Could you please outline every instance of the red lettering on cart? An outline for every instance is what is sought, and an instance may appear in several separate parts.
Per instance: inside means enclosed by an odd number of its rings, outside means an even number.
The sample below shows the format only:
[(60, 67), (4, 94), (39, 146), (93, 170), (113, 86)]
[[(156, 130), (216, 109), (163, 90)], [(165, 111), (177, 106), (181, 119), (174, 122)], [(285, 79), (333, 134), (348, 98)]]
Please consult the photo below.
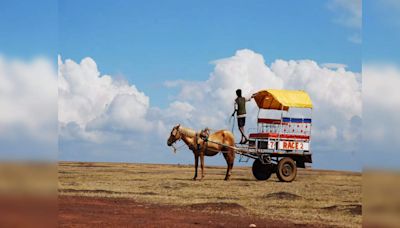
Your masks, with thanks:
[(269, 149), (275, 149), (275, 142), (271, 141), (269, 143)]
[[(281, 141), (279, 144), (279, 149), (290, 150), (304, 150), (308, 145), (307, 143), (294, 141)], [(276, 145), (271, 143), (270, 142), (270, 146), (273, 147)]]

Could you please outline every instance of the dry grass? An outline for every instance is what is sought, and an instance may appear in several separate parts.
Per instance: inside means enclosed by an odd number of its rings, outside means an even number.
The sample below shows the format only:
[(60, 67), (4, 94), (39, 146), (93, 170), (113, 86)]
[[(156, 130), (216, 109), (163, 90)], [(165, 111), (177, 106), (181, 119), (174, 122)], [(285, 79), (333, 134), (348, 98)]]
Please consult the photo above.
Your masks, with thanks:
[(250, 167), (234, 167), (231, 181), (223, 181), (225, 173), (225, 167), (206, 167), (206, 175), (204, 181), (192, 181), (193, 171), (193, 166), (171, 165), (136, 164), (112, 163), (79, 163), (61, 162), (59, 166), (59, 194), (109, 197), (125, 197), (147, 202), (180, 205), (191, 205), (199, 203), (214, 203), (218, 202), (239, 204), (245, 208), (248, 213), (262, 217), (293, 221), (297, 223), (307, 223), (348, 227), (361, 226), (361, 173), (308, 170), (300, 170), (296, 180), (291, 183), (283, 183), (278, 181), (275, 175), (267, 181), (256, 181), (252, 175)]

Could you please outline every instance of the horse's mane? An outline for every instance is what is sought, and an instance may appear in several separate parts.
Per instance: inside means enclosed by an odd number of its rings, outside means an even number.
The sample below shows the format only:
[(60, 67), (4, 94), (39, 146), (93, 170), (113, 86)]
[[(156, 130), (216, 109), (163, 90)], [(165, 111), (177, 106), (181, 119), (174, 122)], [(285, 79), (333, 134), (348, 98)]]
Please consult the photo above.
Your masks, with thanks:
[(195, 130), (181, 126), (179, 128), (180, 133), (189, 137), (194, 137), (196, 134)]

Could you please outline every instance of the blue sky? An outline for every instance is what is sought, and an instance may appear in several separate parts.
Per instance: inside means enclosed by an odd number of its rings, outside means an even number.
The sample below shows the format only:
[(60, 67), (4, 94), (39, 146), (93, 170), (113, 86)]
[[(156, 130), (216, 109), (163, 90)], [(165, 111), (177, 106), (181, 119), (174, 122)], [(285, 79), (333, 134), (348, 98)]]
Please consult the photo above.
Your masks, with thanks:
[(87, 56), (94, 58), (102, 73), (123, 76), (131, 83), (136, 85), (152, 98), (151, 103), (164, 108), (167, 101), (162, 83), (167, 80), (173, 80), (177, 78), (184, 80), (206, 80), (213, 68), (209, 61), (233, 55), (237, 49), (248, 48), (262, 54), (268, 64), (275, 59), (312, 59), (320, 63), (330, 62), (347, 64), (352, 71), (360, 71), (361, 45), (348, 42), (348, 36), (352, 33), (351, 29), (334, 22), (337, 13), (329, 9), (330, 1), (255, 1), (250, 4), (245, 1), (114, 1), (96, 1), (96, 5), (89, 1), (78, 1), (71, 0), (59, 2), (59, 45), (61, 56), (78, 61)]
[(58, 52), (58, 39), (57, 31), (58, 26), (57, 1), (53, 0), (44, 0), (39, 2), (22, 0), (11, 1), (0, 1), (0, 53), (9, 56), (16, 58), (30, 58), (38, 56), (45, 56), (55, 58)]
[[(338, 63), (348, 65), (347, 71), (361, 72), (362, 44), (350, 40), (352, 36), (361, 34), (361, 28), (351, 22), (357, 18), (350, 5), (345, 4), (340, 0), (317, 1), (313, 0), (299, 1), (224, 1), (109, 1), (99, 0), (95, 2), (74, 0), (56, 1), (35, 1), (12, 1), (0, 3), (0, 28), (0, 50), (1, 55), (22, 58), (30, 58), (40, 55), (49, 56), (55, 63), (57, 54), (77, 62), (86, 57), (92, 58), (79, 68), (93, 69), (92, 61), (96, 63), (101, 73), (125, 79), (150, 98), (150, 104), (142, 109), (156, 108), (166, 111), (168, 106), (174, 103), (174, 95), (182, 91), (178, 88), (167, 88), (164, 83), (171, 80), (196, 81), (203, 82), (209, 78), (215, 67), (211, 62), (218, 59), (234, 57), (240, 49), (253, 50), (244, 55), (261, 55), (269, 66), (275, 59), (292, 60), (310, 59), (320, 64), (327, 63)], [(65, 126), (65, 136), (60, 137), (60, 148), (68, 153), (62, 153), (61, 159), (87, 160), (152, 161), (137, 154), (131, 156), (132, 146), (131, 139), (136, 137), (134, 130), (128, 129), (126, 134), (116, 135), (129, 146), (120, 146), (120, 140), (102, 144), (85, 141), (86, 137), (91, 137), (90, 132), (73, 132), (80, 127), (74, 122)], [(335, 155), (331, 152), (328, 159), (319, 157), (327, 155), (317, 151), (315, 155), (320, 161), (318, 168), (348, 168), (357, 162), (349, 158), (344, 165), (342, 157), (348, 154), (338, 154), (334, 165), (328, 161)], [(175, 162), (181, 158), (171, 158), (169, 154), (164, 153), (165, 145), (158, 144), (154, 147), (138, 144), (150, 152), (159, 147), (162, 154), (153, 162)], [(86, 71), (64, 63), (71, 69), (76, 69), (79, 74)], [(186, 154), (182, 161), (191, 161), (191, 154)], [(68, 139), (82, 133), (82, 138), (72, 140)], [(83, 148), (87, 148), (87, 153), (75, 154)], [(143, 121), (154, 120), (145, 115)], [(112, 153), (116, 150), (120, 151), (117, 157)], [(263, 69), (263, 63), (256, 63)], [(87, 97), (78, 97), (84, 101)]]
[[(249, 49), (263, 56), (268, 65), (277, 59), (291, 60), (310, 59), (320, 64), (327, 63), (338, 63), (348, 65), (347, 70), (360, 73), (362, 61), (369, 62), (379, 61), (399, 63), (398, 41), (400, 36), (399, 0), (363, 0), (363, 24), (358, 26), (354, 21), (360, 15), (354, 14), (354, 1), (333, 0), (319, 1), (254, 1), (250, 2), (240, 1), (109, 1), (100, 0), (95, 2), (72, 0), (64, 1), (46, 0), (38, 2), (17, 0), (0, 2), (0, 54), (7, 57), (28, 59), (38, 56), (48, 56), (55, 64), (57, 55), (79, 62), (83, 57), (89, 57), (94, 60), (102, 73), (125, 79), (150, 98), (150, 107), (165, 108), (173, 102), (180, 90), (165, 87), (164, 83), (169, 80), (206, 81), (214, 70), (213, 60), (232, 57), (239, 49)], [(363, 43), (358, 43), (362, 32)]]
[[(358, 12), (361, 0), (289, 1), (192, 1), (112, 1), (44, 0), (38, 2), (25, 0), (0, 1), (0, 55), (7, 58), (30, 59), (39, 56), (46, 56), (56, 65), (56, 57), (59, 53), (63, 58), (78, 62), (85, 57), (90, 57), (97, 65), (102, 74), (109, 74), (116, 78), (126, 79), (130, 85), (134, 85), (150, 99), (149, 107), (163, 110), (174, 102), (174, 95), (182, 91), (178, 88), (168, 88), (164, 85), (165, 81), (176, 80), (204, 82), (210, 78), (210, 73), (215, 72), (213, 60), (236, 57), (238, 50), (248, 49), (262, 56), (268, 65), (277, 59), (291, 60), (310, 59), (320, 64), (327, 63), (338, 63), (348, 65), (347, 71), (361, 72), (361, 62), (391, 62), (399, 65), (400, 59), (398, 44), (400, 37), (400, 0), (363, 0), (363, 25), (356, 23), (362, 17)], [(118, 149), (119, 142), (113, 142), (106, 145), (98, 145), (84, 141), (75, 140), (64, 144), (65, 148), (71, 146), (70, 152), (80, 148), (93, 148), (86, 154), (77, 154), (71, 153), (64, 156), (90, 160), (97, 156), (98, 160), (109, 160), (115, 157), (111, 154), (99, 154), (95, 151), (112, 151), (117, 148), (122, 155), (115, 160), (126, 161), (136, 161), (133, 157), (129, 158), (132, 147)], [(333, 147), (324, 152), (318, 151), (314, 154), (319, 160), (318, 167), (350, 167), (358, 161), (346, 159), (347, 154), (335, 155)], [(42, 62), (32, 64), (34, 71), (28, 78), (35, 81), (41, 76), (35, 75), (36, 71), (43, 75)], [(164, 154), (156, 161), (175, 161), (180, 159), (171, 159), (169, 155)], [(35, 96), (34, 90), (26, 89), (26, 101)], [(42, 84), (49, 81), (51, 70), (47, 69)], [(129, 141), (134, 132), (122, 136), (123, 141)], [(35, 139), (32, 140), (28, 147), (35, 145)], [(383, 110), (382, 113), (399, 113)], [(15, 94), (11, 94), (10, 99), (15, 100)], [(48, 124), (44, 122), (43, 127), (48, 129)], [(165, 145), (156, 145), (163, 150)], [(364, 43), (360, 43), (361, 32)], [(93, 67), (89, 60), (85, 64)], [(369, 154), (370, 158), (374, 159), (374, 154)], [(329, 158), (323, 157), (332, 152)], [(46, 88), (52, 88), (49, 82)], [(6, 136), (0, 140), (9, 140)], [(387, 117), (387, 122), (394, 121)], [(27, 64), (24, 69), (32, 66)], [(17, 125), (18, 130), (23, 125)], [(149, 151), (154, 149), (147, 146)], [(54, 118), (49, 122), (54, 123)]]
[(399, 65), (400, 61), (399, 43), (400, 37), (400, 18), (399, 14), (400, 10), (400, 1), (392, 0), (381, 0), (377, 1), (373, 0), (365, 0), (363, 3), (363, 11), (364, 15), (363, 22), (363, 49), (362, 57), (364, 61), (375, 61), (397, 63)]

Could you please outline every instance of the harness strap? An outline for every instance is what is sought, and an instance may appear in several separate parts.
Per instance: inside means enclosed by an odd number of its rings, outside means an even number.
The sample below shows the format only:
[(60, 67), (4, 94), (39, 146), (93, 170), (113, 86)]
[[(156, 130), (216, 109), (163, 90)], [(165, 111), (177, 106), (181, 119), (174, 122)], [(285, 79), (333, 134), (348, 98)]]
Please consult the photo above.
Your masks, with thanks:
[(199, 138), (199, 134), (197, 132), (195, 135), (195, 144), (197, 152), (201, 151), (200, 150), (200, 145), (198, 141), (199, 141), (198, 138)]

